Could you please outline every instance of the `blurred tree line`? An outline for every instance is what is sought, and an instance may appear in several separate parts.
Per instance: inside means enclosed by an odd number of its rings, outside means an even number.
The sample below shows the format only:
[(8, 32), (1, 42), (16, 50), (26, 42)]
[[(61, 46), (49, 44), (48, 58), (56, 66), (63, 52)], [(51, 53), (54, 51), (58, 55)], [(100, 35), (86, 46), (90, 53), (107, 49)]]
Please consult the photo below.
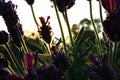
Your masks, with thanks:
[[(89, 40), (95, 43), (95, 35), (92, 24), (90, 19), (86, 18), (82, 19), (78, 24), (73, 24), (71, 29), (72, 35), (73, 33), (73, 38), (76, 39), (81, 28), (84, 27), (85, 30), (83, 31), (86, 33), (85, 40)], [(102, 29), (101, 23), (99, 18), (95, 18), (97, 19), (94, 19), (95, 25), (96, 23), (97, 30), (99, 34), (102, 32), (101, 27)]]

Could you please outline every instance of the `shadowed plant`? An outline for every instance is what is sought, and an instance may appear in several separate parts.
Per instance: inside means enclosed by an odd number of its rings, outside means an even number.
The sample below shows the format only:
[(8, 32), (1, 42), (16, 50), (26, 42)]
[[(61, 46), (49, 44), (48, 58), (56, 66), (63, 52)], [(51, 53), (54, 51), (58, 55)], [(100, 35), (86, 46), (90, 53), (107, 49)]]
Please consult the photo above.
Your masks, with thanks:
[[(56, 38), (53, 37), (52, 27), (49, 20), (52, 16), (48, 16), (46, 20), (41, 14), (39, 18), (41, 24), (38, 23), (34, 10), (33, 5), (36, 2), (33, 0), (23, 0), (29, 5), (31, 9), (32, 15), (36, 25), (38, 32), (36, 32), (40, 35), (35, 39), (34, 39), (24, 36), (24, 32), (22, 29), (22, 23), (20, 23), (20, 20), (17, 14), (17, 5), (13, 4), (14, 3), (10, 0), (6, 1), (4, 0), (0, 0), (0, 16), (2, 16), (8, 30), (8, 32), (2, 31), (0, 31), (0, 80), (120, 80), (120, 52), (119, 50), (120, 46), (119, 42), (120, 40), (119, 35), (120, 33), (119, 28), (120, 18), (119, 14), (120, 12), (119, 5), (120, 1), (116, 0), (96, 0), (99, 2), (100, 14), (100, 21), (99, 18), (94, 19), (92, 3), (92, 0), (86, 0), (89, 4), (90, 16), (91, 20), (90, 20), (86, 18), (81, 21), (77, 25), (77, 23), (71, 28), (70, 22), (69, 21), (68, 10), (72, 8), (75, 4), (75, 0), (51, 0), (54, 6), (60, 29), (61, 33), (61, 35), (60, 39)], [(64, 27), (67, 27), (70, 41), (68, 41), (65, 37), (64, 31)], [(105, 20), (103, 20), (102, 15), (102, 6), (107, 12), (107, 16)], [(61, 14), (66, 24), (67, 25), (63, 27), (61, 20)], [(99, 32), (103, 33), (101, 38), (100, 39)], [(103, 27), (103, 32), (99, 30)], [(95, 29), (91, 30), (91, 28), (92, 27)]]

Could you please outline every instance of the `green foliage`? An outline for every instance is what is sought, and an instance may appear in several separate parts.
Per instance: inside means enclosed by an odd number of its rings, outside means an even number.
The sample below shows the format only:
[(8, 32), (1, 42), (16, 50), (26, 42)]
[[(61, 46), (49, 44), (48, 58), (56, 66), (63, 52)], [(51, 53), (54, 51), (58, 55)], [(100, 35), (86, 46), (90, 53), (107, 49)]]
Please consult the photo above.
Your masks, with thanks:
[[(74, 4), (76, 0), (71, 0), (70, 2), (62, 1), (61, 2), (52, 0), (52, 2), (53, 2), (60, 27), (62, 37), (60, 39), (56, 38), (56, 42), (55, 40), (51, 41), (52, 35), (51, 27), (49, 23), (50, 16), (49, 15), (45, 21), (45, 17), (40, 17), (41, 25), (43, 26), (40, 26), (36, 19), (33, 8), (32, 4), (35, 2), (30, 3), (32, 2), (26, 1), (30, 5), (33, 17), (38, 29), (38, 31), (40, 38), (33, 39), (29, 37), (23, 37), (23, 33), (21, 28), (22, 26), (19, 22), (18, 17), (14, 8), (17, 7), (10, 1), (6, 2), (3, 0), (4, 1), (0, 1), (1, 6), (0, 7), (1, 15), (4, 19), (6, 24), (10, 27), (8, 31), (12, 32), (12, 36), (8, 36), (6, 37), (10, 39), (8, 43), (6, 40), (0, 47), (0, 53), (1, 53), (3, 53), (5, 57), (1, 56), (1, 54), (0, 54), (0, 58), (1, 62), (5, 58), (7, 59), (6, 64), (8, 59), (8, 63), (6, 66), (4, 63), (1, 63), (0, 68), (0, 72), (1, 71), (5, 72), (4, 68), (7, 67), (8, 71), (9, 71), (17, 77), (16, 74), (25, 78), (21, 80), (27, 80), (26, 78), (32, 77), (33, 79), (38, 80), (38, 79), (39, 74), (46, 78), (46, 73), (48, 78), (50, 74), (50, 80), (55, 77), (57, 73), (57, 79), (58, 77), (60, 78), (56, 80), (95, 80), (95, 76), (99, 77), (103, 80), (107, 79), (106, 78), (106, 74), (102, 75), (103, 71), (106, 73), (111, 74), (115, 72), (117, 74), (112, 74), (114, 75), (118, 75), (114, 77), (118, 79), (116, 80), (120, 80), (120, 48), (120, 43), (116, 41), (113, 42), (109, 40), (106, 36), (101, 30), (101, 26), (102, 26), (106, 29), (107, 32), (108, 28), (104, 27), (103, 25), (102, 16), (100, 21), (100, 19), (93, 19), (92, 12), (92, 5), (91, 0), (88, 0), (90, 5), (90, 14), (91, 20), (90, 20), (86, 18), (82, 20), (81, 20), (79, 24), (73, 24), (72, 28), (70, 30), (70, 26), (67, 13), (67, 9), (71, 8)], [(58, 10), (61, 12), (67, 26), (69, 34), (69, 39), (70, 39), (69, 43), (66, 43), (64, 36), (63, 28), (61, 22)], [(116, 39), (116, 34), (112, 35), (112, 31), (111, 33), (110, 30), (107, 36), (110, 35), (109, 37), (112, 38), (112, 37)], [(92, 55), (91, 60), (89, 59), (88, 58), (90, 54), (95, 54), (96, 56)], [(92, 68), (93, 66), (94, 72), (94, 76), (91, 75)], [(14, 42), (19, 43), (20, 46), (14, 45)], [(98, 37), (101, 32), (102, 34), (102, 38)], [(108, 9), (109, 11), (109, 7), (104, 5), (104, 7)], [(36, 69), (40, 68), (40, 74)], [(4, 35), (2, 34), (1, 40), (4, 41), (2, 38)], [(108, 55), (104, 56), (105, 52)], [(107, 4), (110, 4), (108, 0), (108, 3), (105, 1)], [(118, 40), (119, 42), (119, 38), (117, 35)], [(14, 29), (10, 28), (12, 26)], [(0, 74), (0, 78), (4, 76), (1, 76)], [(54, 69), (55, 71), (56, 73), (54, 73)], [(113, 71), (112, 73), (109, 71)], [(69, 2), (70, 4), (67, 3)], [(8, 13), (10, 14), (5, 14)], [(12, 16), (7, 16), (10, 15)], [(107, 26), (109, 25), (108, 23)], [(15, 39), (14, 41), (12, 40)], [(110, 79), (113, 80), (115, 79)]]

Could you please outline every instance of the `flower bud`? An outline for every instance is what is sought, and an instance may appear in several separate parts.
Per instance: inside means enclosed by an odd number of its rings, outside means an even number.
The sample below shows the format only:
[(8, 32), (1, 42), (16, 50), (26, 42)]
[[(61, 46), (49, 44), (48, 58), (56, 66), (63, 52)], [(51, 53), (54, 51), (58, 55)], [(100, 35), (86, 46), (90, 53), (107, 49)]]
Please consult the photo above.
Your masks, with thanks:
[(24, 0), (30, 5), (32, 5), (34, 2), (34, 0)]
[(8, 42), (8, 33), (4, 31), (0, 31), (0, 45), (5, 44)]
[(33, 73), (34, 72), (34, 68), (33, 67), (34, 61), (33, 56), (31, 52), (29, 52), (24, 55), (24, 60), (26, 68), (28, 72), (29, 73)]
[(70, 9), (75, 3), (75, 0), (56, 0), (56, 4), (58, 8), (59, 11), (61, 12), (65, 12), (66, 9)]

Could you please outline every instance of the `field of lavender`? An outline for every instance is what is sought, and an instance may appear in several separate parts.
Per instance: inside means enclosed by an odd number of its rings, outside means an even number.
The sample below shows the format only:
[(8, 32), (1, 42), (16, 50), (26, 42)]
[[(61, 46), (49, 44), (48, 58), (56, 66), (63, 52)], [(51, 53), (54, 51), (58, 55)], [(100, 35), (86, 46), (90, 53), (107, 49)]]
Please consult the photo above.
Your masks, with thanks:
[[(27, 38), (29, 37), (24, 36), (24, 32), (22, 29), (22, 25), (18, 16), (16, 10), (18, 6), (12, 2), (12, 0), (7, 1), (3, 0), (0, 0), (0, 15), (3, 19), (6, 25), (8, 32), (4, 31), (0, 31), (0, 80), (120, 80), (120, 48), (119, 50), (120, 45), (119, 43), (120, 39), (119, 34), (120, 36), (120, 30), (119, 25), (120, 27), (120, 17), (119, 13), (120, 9), (120, 0), (96, 0), (99, 4), (99, 9), (100, 21), (99, 21), (101, 25), (103, 30), (102, 34), (102, 38), (100, 38), (99, 33), (98, 27), (95, 22), (99, 20), (94, 20), (93, 16), (92, 5), (92, 0), (87, 0), (89, 5), (90, 15), (91, 20), (84, 19), (88, 22), (85, 24), (89, 24), (91, 23), (94, 30), (89, 30), (89, 28), (84, 26), (84, 25), (78, 30), (79, 24), (74, 25), (71, 29), (67, 13), (67, 10), (73, 7), (75, 3), (75, 0), (51, 0), (54, 6), (53, 6), (56, 12), (56, 16), (58, 20), (59, 26), (61, 33), (61, 37), (60, 39), (56, 38), (52, 38), (53, 34), (49, 19), (51, 19), (50, 18), (49, 14), (46, 20), (44, 17), (39, 17), (39, 18), (41, 25), (38, 22), (36, 18), (33, 6), (34, 2), (34, 0), (25, 0), (29, 6), (30, 6), (32, 15), (37, 27), (38, 31), (39, 37), (35, 39)], [(69, 35), (69, 43), (65, 37), (62, 22), (61, 24), (61, 19), (60, 15), (61, 13), (67, 26), (68, 31)], [(105, 20), (103, 20), (102, 11), (102, 7), (106, 10), (106, 14), (107, 16)], [(81, 24), (83, 23), (82, 21)]]

